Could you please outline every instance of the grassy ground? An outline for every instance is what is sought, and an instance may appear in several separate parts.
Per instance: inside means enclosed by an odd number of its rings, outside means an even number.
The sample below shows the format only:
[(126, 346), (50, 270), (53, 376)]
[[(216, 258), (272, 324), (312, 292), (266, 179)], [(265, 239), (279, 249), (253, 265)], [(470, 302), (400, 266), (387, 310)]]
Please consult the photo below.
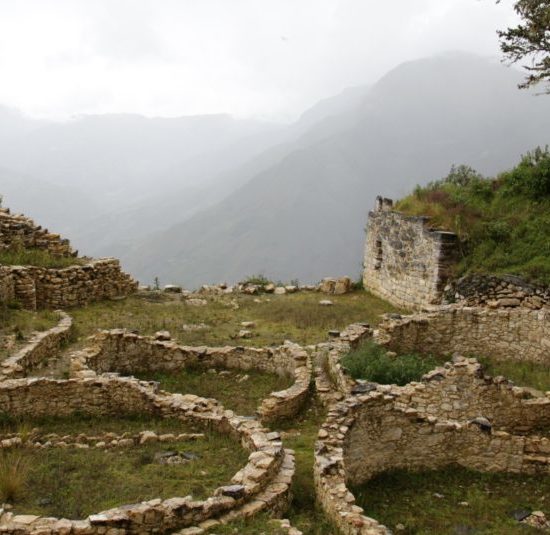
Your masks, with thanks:
[(0, 252), (0, 264), (9, 265), (27, 265), (48, 268), (65, 268), (77, 264), (81, 264), (85, 263), (85, 259), (69, 257), (69, 258), (54, 256), (46, 250), (38, 249), (22, 249), (11, 251), (4, 251)]
[(514, 382), (516, 386), (522, 386), (534, 388), (543, 392), (550, 391), (550, 368), (547, 364), (541, 363), (493, 359), (486, 357), (479, 357), (478, 360), (483, 364), (485, 371), (488, 375), (495, 376), (501, 375)]
[(537, 150), (525, 156), (515, 168), (492, 179), (485, 179), (470, 169), (462, 166), (452, 170), (448, 177), (425, 187), (417, 187), (413, 193), (396, 204), (396, 209), (411, 215), (432, 215), (431, 225), (451, 230), (461, 237), (462, 258), (457, 270), (457, 275), (469, 272), (510, 273), (544, 284), (550, 284), (550, 206), (550, 151)]
[[(58, 315), (51, 311), (44, 311), (34, 312), (16, 309), (0, 305), (0, 360), (17, 350), (30, 336), (35, 331), (44, 331), (56, 325), (59, 320)], [(13, 340), (16, 344), (11, 348), (11, 342), (7, 344), (8, 340)]]
[(397, 524), (405, 525), (405, 530), (398, 532), (405, 534), (464, 534), (505, 535), (536, 533), (538, 531), (519, 524), (512, 516), (514, 511), (525, 510), (531, 511), (540, 510), (549, 512), (547, 499), (550, 494), (550, 476), (528, 476), (511, 474), (480, 473), (457, 467), (449, 467), (443, 470), (414, 473), (403, 471), (386, 473), (375, 478), (363, 486), (353, 490), (359, 505), (364, 507), (367, 515), (375, 518), (393, 530)]
[[(2, 467), (21, 458), (19, 471), (24, 471), (24, 481), (12, 502), (16, 512), (21, 513), (72, 518), (81, 518), (93, 513), (120, 505), (161, 497), (166, 498), (191, 494), (197, 498), (207, 498), (217, 486), (229, 483), (232, 476), (246, 464), (248, 455), (236, 442), (225, 436), (206, 431), (204, 439), (164, 444), (157, 443), (127, 448), (105, 450), (95, 449), (62, 449), (56, 448), (41, 450), (22, 448), (4, 454), (0, 460), (0, 494), (5, 486)], [(38, 425), (42, 432), (55, 432), (61, 435), (82, 433), (93, 434), (103, 431), (123, 432), (147, 429), (159, 432), (187, 432), (195, 430), (175, 420), (159, 420), (143, 418), (125, 418), (117, 419), (74, 417), (70, 418), (35, 420), (23, 422), (26, 427)], [(198, 458), (184, 464), (174, 465), (162, 465), (154, 462), (154, 454), (165, 451), (177, 451), (195, 454)]]
[(391, 384), (404, 385), (412, 381), (418, 381), (427, 372), (444, 363), (448, 359), (429, 355), (418, 355), (414, 354), (394, 356), (388, 356), (387, 351), (382, 347), (369, 340), (343, 358), (342, 364), (354, 379), (363, 379), (382, 384)]
[(95, 435), (107, 432), (114, 432), (119, 433), (126, 432), (135, 434), (146, 430), (150, 430), (160, 433), (186, 433), (203, 432), (203, 428), (175, 419), (164, 419), (151, 416), (138, 414), (113, 417), (96, 416), (87, 414), (77, 414), (67, 417), (58, 417), (52, 416), (29, 418), (17, 418), (4, 413), (0, 413), (0, 433), (20, 432), (21, 428), (28, 431), (34, 428), (38, 429), (41, 434), (56, 433), (60, 435), (76, 435), (80, 434)]
[[(293, 526), (299, 529), (306, 535), (334, 535), (334, 530), (316, 504), (313, 477), (314, 446), (319, 428), (325, 418), (325, 412), (319, 404), (313, 401), (295, 420), (275, 427), (282, 432), (283, 439), (285, 446), (295, 451), (296, 457), (296, 471), (292, 485), (293, 501), (289, 510), (285, 515), (291, 522)], [(215, 534), (278, 535), (282, 533), (280, 529), (270, 524), (266, 516), (259, 516), (225, 526), (212, 528), (209, 533)]]
[(244, 372), (218, 370), (218, 373), (208, 372), (196, 369), (189, 369), (174, 373), (162, 373), (138, 374), (138, 378), (149, 381), (158, 381), (162, 389), (170, 392), (183, 393), (190, 393), (208, 398), (214, 398), (221, 402), (225, 408), (230, 409), (241, 415), (253, 415), (261, 402), (265, 398), (272, 392), (283, 390), (291, 386), (292, 382), (290, 378), (274, 374), (264, 373), (252, 370)]
[[(139, 330), (143, 334), (152, 334), (157, 331), (167, 329), (178, 342), (190, 345), (240, 345), (255, 346), (278, 345), (288, 339), (301, 344), (317, 343), (326, 340), (328, 330), (341, 329), (351, 323), (361, 321), (378, 323), (380, 314), (396, 310), (391, 305), (362, 291), (340, 296), (330, 296), (335, 306), (320, 306), (319, 301), (328, 297), (318, 293), (301, 293), (283, 296), (263, 296), (257, 297), (240, 295), (219, 297), (209, 300), (208, 306), (189, 306), (179, 299), (160, 294), (154, 294), (133, 296), (121, 301), (106, 301), (71, 311), (74, 317), (78, 334), (82, 337), (88, 336), (98, 329), (123, 328)], [(254, 321), (257, 327), (252, 328), (252, 338), (236, 338), (244, 321)]]

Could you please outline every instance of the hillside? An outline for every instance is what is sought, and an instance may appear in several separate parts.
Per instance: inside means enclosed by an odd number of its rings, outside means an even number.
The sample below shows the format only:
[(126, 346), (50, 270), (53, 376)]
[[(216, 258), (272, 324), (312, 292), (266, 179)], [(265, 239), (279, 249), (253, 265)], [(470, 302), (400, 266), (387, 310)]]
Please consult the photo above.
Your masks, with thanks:
[(354, 276), (360, 273), (366, 215), (378, 194), (395, 197), (403, 195), (417, 183), (424, 184), (445, 174), (453, 163), (466, 162), (487, 174), (494, 174), (513, 165), (521, 153), (547, 142), (550, 134), (550, 100), (516, 90), (521, 74), (497, 63), (471, 55), (454, 54), (402, 64), (365, 92), (358, 107), (315, 124), (298, 140), (282, 148), (270, 164), (260, 169), (239, 189), (217, 204), (166, 230), (144, 238), (128, 255), (122, 255), (125, 265), (143, 281), (151, 281), (156, 275), (164, 282), (180, 282), (190, 286), (223, 280), (231, 282), (250, 274), (262, 272), (272, 278), (286, 280), (297, 277), (304, 282), (315, 281), (329, 273), (335, 276), (347, 274)]
[(432, 217), (431, 224), (435, 227), (454, 231), (460, 237), (462, 258), (457, 270), (457, 275), (475, 272), (518, 275), (532, 281), (549, 285), (550, 279), (550, 154), (548, 150), (537, 149), (524, 156), (516, 167), (493, 178), (484, 178), (470, 168), (462, 166), (453, 170), (447, 177), (423, 187), (416, 188), (414, 192), (397, 203), (396, 209), (411, 215), (428, 215)]

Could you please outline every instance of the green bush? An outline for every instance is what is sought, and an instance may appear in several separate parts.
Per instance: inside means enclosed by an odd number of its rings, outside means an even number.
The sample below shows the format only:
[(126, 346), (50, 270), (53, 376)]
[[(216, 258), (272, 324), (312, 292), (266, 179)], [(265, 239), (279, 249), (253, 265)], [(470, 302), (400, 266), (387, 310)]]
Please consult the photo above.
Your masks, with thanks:
[(433, 369), (440, 363), (435, 357), (412, 354), (396, 356), (389, 356), (384, 348), (371, 341), (367, 341), (358, 348), (347, 355), (342, 359), (342, 367), (355, 379), (362, 379), (382, 384), (396, 384), (401, 386), (413, 381), (419, 380), (424, 374)]
[(523, 157), (520, 163), (510, 171), (492, 179), (485, 178), (465, 166), (453, 167), (447, 177), (423, 187), (417, 187), (412, 194), (397, 203), (396, 209), (411, 215), (426, 215), (431, 217), (431, 225), (436, 228), (443, 228), (454, 232), (459, 236), (461, 257), (455, 274), (457, 276), (473, 272), (500, 274), (514, 274), (537, 283), (550, 284), (550, 172), (550, 150), (538, 148)]
[(33, 249), (17, 248), (16, 250), (0, 251), (0, 265), (20, 265), (25, 266), (27, 265), (46, 268), (64, 268), (77, 264), (81, 264), (85, 261), (79, 258), (71, 257), (60, 257), (52, 255), (49, 251), (41, 249)]

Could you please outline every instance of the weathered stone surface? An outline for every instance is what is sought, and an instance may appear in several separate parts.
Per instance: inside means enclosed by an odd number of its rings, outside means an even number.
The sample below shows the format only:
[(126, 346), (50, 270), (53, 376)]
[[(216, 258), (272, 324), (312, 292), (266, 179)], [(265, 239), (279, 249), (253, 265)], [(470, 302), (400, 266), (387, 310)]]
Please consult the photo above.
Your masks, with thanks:
[(375, 210), (369, 213), (364, 259), (363, 283), (365, 288), (396, 305), (415, 309), (440, 303), (444, 289), (457, 258), (458, 249), (456, 235), (448, 232), (434, 231), (429, 228), (429, 218), (406, 216), (393, 210), (392, 200), (379, 198)]

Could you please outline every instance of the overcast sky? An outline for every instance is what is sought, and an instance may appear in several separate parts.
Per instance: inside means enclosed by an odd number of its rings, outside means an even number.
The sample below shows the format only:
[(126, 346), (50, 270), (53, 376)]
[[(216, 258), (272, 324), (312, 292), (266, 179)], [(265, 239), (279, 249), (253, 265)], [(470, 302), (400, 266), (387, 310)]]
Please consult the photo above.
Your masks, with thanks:
[(241, 117), (259, 117), (275, 120), (289, 120), (320, 99), (350, 86), (372, 83), (385, 72), (403, 61), (448, 50), (464, 50), (499, 58), (496, 29), (513, 24), (515, 20), (511, 0), (496, 5), (493, 0), (57, 0), (0, 0), (0, 103), (18, 108), (29, 115), (53, 118), (64, 118), (83, 113), (132, 112), (158, 116), (226, 112)]

